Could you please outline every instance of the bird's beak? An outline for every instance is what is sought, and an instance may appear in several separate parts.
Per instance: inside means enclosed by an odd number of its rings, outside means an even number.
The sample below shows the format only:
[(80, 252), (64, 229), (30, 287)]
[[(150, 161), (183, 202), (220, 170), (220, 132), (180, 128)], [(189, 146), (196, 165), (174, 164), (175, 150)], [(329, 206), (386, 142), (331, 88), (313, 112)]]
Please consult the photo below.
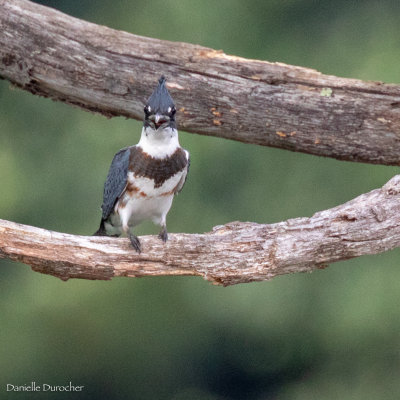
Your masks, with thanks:
[(166, 122), (167, 122), (168, 118), (165, 117), (167, 116), (160, 114), (156, 114), (154, 117), (154, 124), (156, 129), (157, 129), (161, 126)]

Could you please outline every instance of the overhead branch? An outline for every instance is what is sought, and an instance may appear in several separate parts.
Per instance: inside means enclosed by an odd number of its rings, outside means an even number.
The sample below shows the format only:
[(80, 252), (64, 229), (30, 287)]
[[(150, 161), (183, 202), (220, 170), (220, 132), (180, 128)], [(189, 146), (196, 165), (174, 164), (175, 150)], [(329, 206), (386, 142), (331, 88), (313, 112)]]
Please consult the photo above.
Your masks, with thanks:
[(276, 63), (246, 59), (227, 55), (220, 51), (186, 43), (169, 42), (135, 35), (76, 19), (60, 12), (25, 0), (0, 0), (0, 77), (30, 92), (98, 112), (110, 117), (120, 115), (137, 119), (142, 119), (143, 104), (160, 74), (168, 77), (168, 86), (178, 106), (179, 128), (192, 132), (346, 160), (400, 166), (400, 86), (324, 75), (314, 70)]
[(109, 279), (120, 276), (131, 277), (177, 275), (191, 275), (200, 276), (216, 284), (229, 285), (254, 281), (268, 280), (276, 276), (291, 273), (306, 272), (325, 267), (331, 263), (363, 255), (380, 253), (400, 246), (400, 175), (397, 175), (381, 188), (362, 195), (340, 206), (317, 213), (310, 218), (297, 218), (274, 224), (263, 224), (234, 222), (221, 226), (214, 227), (213, 231), (205, 234), (170, 234), (170, 239), (165, 245), (155, 236), (141, 237), (143, 252), (139, 255), (133, 250), (128, 239), (119, 238), (76, 236), (0, 220), (0, 257), (7, 258), (30, 265), (33, 270), (58, 277), (64, 280), (71, 278), (94, 279)]

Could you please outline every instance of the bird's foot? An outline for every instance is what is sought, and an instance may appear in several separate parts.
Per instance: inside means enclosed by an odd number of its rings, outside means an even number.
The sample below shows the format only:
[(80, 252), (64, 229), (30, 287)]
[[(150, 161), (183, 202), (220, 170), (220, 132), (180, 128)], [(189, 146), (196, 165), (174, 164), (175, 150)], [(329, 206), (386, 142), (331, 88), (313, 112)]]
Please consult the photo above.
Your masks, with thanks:
[(158, 236), (159, 236), (159, 237), (164, 243), (167, 242), (168, 238), (168, 233), (166, 227), (163, 227)]
[(140, 254), (141, 252), (141, 244), (138, 237), (132, 234), (129, 234), (129, 238), (132, 245), (135, 250)]

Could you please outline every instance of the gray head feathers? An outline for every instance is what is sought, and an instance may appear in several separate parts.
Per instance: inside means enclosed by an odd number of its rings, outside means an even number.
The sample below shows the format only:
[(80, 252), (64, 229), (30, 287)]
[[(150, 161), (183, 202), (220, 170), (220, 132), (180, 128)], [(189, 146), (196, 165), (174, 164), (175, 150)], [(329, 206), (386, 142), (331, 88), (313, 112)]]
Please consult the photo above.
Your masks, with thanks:
[(158, 82), (157, 86), (149, 98), (145, 107), (145, 114), (151, 114), (170, 115), (173, 110), (175, 110), (175, 106), (173, 101), (167, 89), (165, 84), (167, 79), (163, 76), (161, 76)]
[(176, 129), (175, 117), (176, 109), (172, 99), (165, 84), (166, 80), (164, 76), (161, 76), (155, 89), (149, 98), (145, 107), (144, 108), (145, 117), (144, 122), (144, 126), (157, 130), (161, 127), (168, 127)]

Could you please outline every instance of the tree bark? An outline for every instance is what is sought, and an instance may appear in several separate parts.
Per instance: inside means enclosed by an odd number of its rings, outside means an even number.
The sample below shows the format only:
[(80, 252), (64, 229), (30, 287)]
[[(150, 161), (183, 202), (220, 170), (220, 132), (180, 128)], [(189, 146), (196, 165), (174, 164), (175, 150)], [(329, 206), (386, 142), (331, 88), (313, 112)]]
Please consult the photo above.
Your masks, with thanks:
[(155, 236), (145, 236), (141, 238), (143, 251), (140, 255), (133, 250), (128, 239), (77, 236), (55, 232), (0, 220), (0, 256), (31, 265), (33, 270), (58, 277), (64, 280), (71, 278), (94, 279), (109, 279), (120, 276), (135, 277), (169, 275), (197, 275), (216, 284), (227, 285), (256, 281), (268, 280), (279, 275), (298, 272), (309, 272), (318, 268), (325, 268), (330, 263), (363, 255), (380, 253), (400, 246), (400, 175), (397, 175), (381, 188), (362, 195), (340, 206), (316, 213), (312, 218), (297, 218), (270, 225), (251, 223), (234, 222), (221, 226), (214, 227), (212, 232), (204, 234), (170, 234), (170, 240), (165, 244)]
[(121, 115), (142, 120), (144, 102), (153, 88), (158, 77), (163, 73), (168, 79), (168, 86), (178, 107), (179, 128), (192, 132), (345, 160), (392, 165), (400, 165), (400, 86), (324, 75), (314, 70), (276, 63), (246, 59), (227, 55), (221, 51), (185, 43), (176, 43), (137, 36), (79, 20), (52, 9), (24, 0), (0, 0), (0, 77), (30, 92), (101, 113), (109, 117)]

